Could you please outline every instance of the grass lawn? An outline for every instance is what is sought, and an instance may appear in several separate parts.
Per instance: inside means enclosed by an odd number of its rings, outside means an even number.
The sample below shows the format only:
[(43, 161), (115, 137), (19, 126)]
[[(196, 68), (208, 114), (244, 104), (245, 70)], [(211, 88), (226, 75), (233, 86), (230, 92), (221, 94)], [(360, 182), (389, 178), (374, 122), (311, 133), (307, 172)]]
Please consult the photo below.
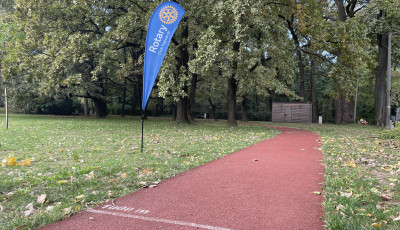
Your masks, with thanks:
[(388, 132), (374, 126), (354, 125), (291, 125), (289, 126), (310, 130), (317, 133), (321, 136), (322, 150), (324, 155), (325, 175), (325, 184), (321, 191), (325, 197), (324, 208), (326, 225), (327, 229), (400, 229), (400, 128)]
[(113, 117), (102, 119), (79, 117), (34, 116), (30, 115), (10, 115), (9, 129), (5, 131), (5, 115), (0, 113), (0, 160), (3, 164), (0, 168), (0, 229), (34, 229), (56, 221), (88, 208), (147, 186), (156, 186), (159, 181), (173, 176), (178, 173), (221, 157), (255, 143), (278, 134), (278, 131), (264, 127), (244, 126), (228, 128), (226, 123), (200, 122), (194, 125), (175, 125), (168, 120), (150, 119), (145, 121), (145, 144), (144, 153), (140, 154), (141, 121), (137, 118), (125, 118)]

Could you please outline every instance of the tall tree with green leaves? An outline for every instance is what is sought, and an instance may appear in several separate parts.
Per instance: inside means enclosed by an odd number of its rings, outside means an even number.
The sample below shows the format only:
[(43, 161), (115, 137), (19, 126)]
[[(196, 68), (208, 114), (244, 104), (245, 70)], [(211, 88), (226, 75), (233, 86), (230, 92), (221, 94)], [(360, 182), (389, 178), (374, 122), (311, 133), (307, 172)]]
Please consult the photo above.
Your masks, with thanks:
[[(377, 46), (377, 64), (375, 72), (375, 89), (374, 112), (374, 123), (379, 126), (383, 126), (385, 124), (386, 98), (386, 88), (388, 57), (388, 34), (392, 32), (400, 31), (400, 1), (396, 0), (395, 1), (379, 0), (371, 0), (367, 7), (362, 13), (363, 15), (363, 22), (368, 25), (368, 30), (369, 34), (372, 38), (373, 43)], [(398, 61), (396, 53), (398, 52), (398, 43), (398, 39), (395, 35), (392, 42), (393, 46), (394, 62)]]

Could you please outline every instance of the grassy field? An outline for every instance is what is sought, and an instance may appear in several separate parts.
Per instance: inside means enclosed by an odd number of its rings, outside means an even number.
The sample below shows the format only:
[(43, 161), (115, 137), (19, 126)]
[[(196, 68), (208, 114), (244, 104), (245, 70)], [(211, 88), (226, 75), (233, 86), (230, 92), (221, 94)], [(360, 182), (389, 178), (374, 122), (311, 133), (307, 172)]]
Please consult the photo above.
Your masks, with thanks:
[(322, 150), (324, 155), (325, 175), (324, 173), (325, 183), (321, 191), (325, 198), (324, 207), (326, 228), (339, 230), (348, 229), (400, 229), (400, 149), (400, 129), (385, 131), (374, 126), (354, 125), (291, 125), (289, 126), (310, 130), (317, 133), (321, 136)]
[(278, 131), (264, 127), (243, 126), (228, 128), (226, 123), (200, 122), (194, 125), (176, 125), (168, 120), (160, 120), (150, 119), (145, 121), (144, 153), (140, 154), (141, 121), (137, 118), (126, 118), (112, 117), (104, 119), (77, 117), (38, 116), (28, 115), (10, 115), (9, 130), (5, 130), (5, 115), (0, 113), (0, 160), (3, 164), (0, 168), (0, 229), (34, 229), (61, 219), (88, 208), (147, 186), (155, 186), (162, 180), (240, 149), (278, 134)]

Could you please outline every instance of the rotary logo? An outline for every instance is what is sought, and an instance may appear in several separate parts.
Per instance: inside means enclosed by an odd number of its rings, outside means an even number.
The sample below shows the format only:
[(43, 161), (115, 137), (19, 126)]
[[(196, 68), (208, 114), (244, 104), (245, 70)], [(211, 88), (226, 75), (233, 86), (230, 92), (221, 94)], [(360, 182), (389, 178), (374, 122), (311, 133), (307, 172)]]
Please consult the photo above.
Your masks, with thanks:
[(171, 24), (175, 22), (178, 17), (178, 13), (176, 9), (174, 7), (170, 6), (166, 6), (162, 8), (159, 14), (160, 20), (165, 24)]

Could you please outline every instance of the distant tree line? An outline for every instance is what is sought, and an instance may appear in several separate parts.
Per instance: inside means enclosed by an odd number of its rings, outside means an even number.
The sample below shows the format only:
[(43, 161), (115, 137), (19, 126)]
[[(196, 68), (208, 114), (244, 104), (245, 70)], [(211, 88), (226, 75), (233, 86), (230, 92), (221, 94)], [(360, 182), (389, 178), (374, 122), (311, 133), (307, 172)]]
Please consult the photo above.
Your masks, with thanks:
[[(384, 124), (386, 90), (387, 47), (388, 33), (400, 31), (400, 0), (276, 0), (217, 0), (201, 1), (177, 1), (187, 11), (173, 38), (150, 98), (146, 113), (153, 116), (172, 115), (174, 120), (181, 122), (190, 122), (204, 116), (216, 119), (227, 119), (228, 125), (236, 125), (238, 120), (270, 120), (273, 101), (298, 101), (311, 102), (313, 106), (313, 121), (317, 122), (319, 116), (323, 116), (325, 120), (339, 124), (354, 122), (354, 94), (358, 91), (357, 119), (364, 117), (378, 125)], [(161, 1), (135, 0), (106, 0), (97, 1), (85, 0), (61, 1), (3, 0), (0, 4), (0, 88), (8, 87), (11, 106), (24, 112), (68, 115), (73, 114), (95, 114), (100, 118), (108, 114), (139, 115), (141, 102), (144, 47), (148, 21), (152, 12)], [(393, 36), (392, 45), (392, 108), (400, 107), (400, 35)]]

